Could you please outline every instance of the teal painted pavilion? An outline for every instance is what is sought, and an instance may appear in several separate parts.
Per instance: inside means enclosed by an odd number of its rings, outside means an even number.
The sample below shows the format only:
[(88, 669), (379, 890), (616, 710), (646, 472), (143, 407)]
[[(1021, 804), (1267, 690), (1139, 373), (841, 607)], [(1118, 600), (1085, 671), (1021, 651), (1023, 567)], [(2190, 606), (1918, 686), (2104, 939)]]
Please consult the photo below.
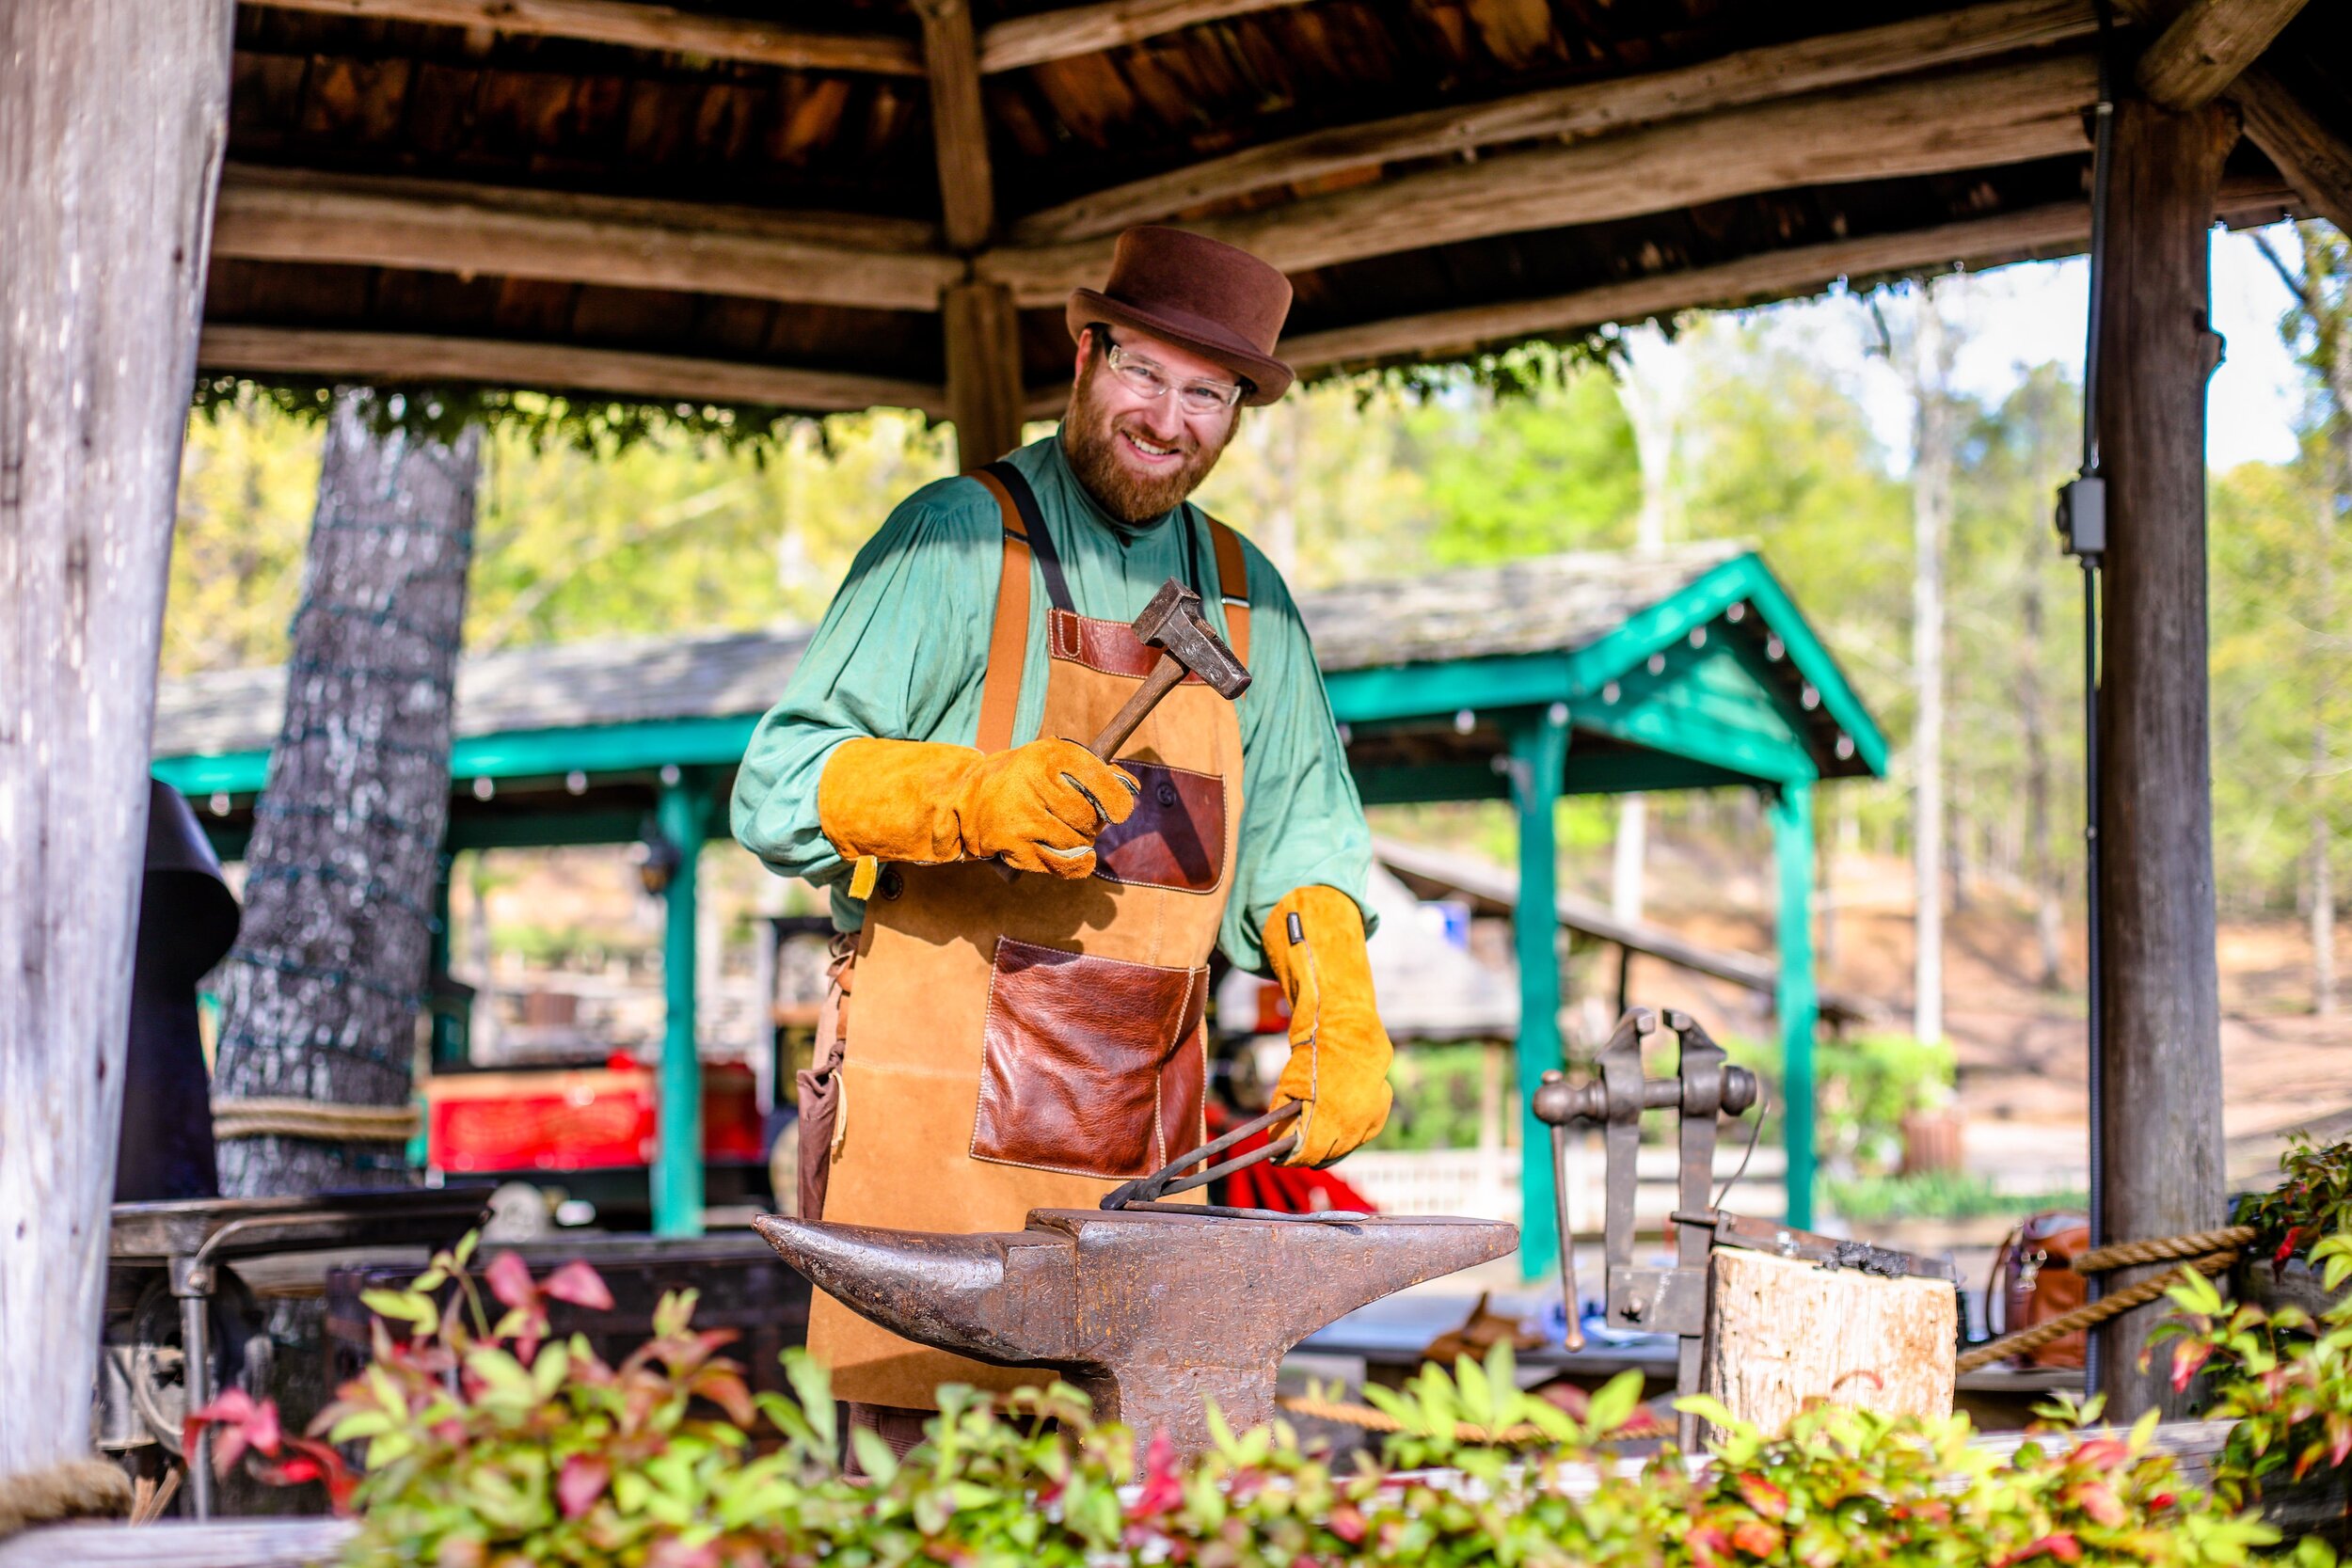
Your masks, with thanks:
[[(1788, 1216), (1809, 1226), (1814, 1172), (1812, 1052), (1819, 1012), (1811, 935), (1815, 786), (1825, 780), (1883, 775), (1886, 742), (1835, 660), (1758, 555), (1731, 546), (1689, 546), (1649, 555), (1574, 554), (1346, 587), (1300, 598), (1367, 804), (1496, 799), (1515, 807), (1520, 911), (1551, 911), (1557, 896), (1554, 804), (1564, 795), (1727, 787), (1756, 788), (1769, 800), (1779, 889), (1777, 1011), (1787, 1073)], [(725, 837), (726, 790), (754, 727), (793, 670), (806, 636), (780, 631), (529, 649), (468, 658), (458, 680), (448, 850), (634, 842), (650, 816), (675, 845)], [(262, 668), (203, 676), (163, 687), (154, 725), (154, 772), (195, 800), (226, 856), (241, 855), (282, 709), (284, 671)], [(668, 1009), (653, 1191), (658, 1232), (693, 1234), (702, 1212), (694, 982), (696, 863), (688, 855), (669, 885), (664, 953)], [(1543, 1070), (1561, 1064), (1559, 924), (1542, 914), (1516, 921), (1522, 1025), (1516, 1049), (1523, 1108)], [(1549, 1162), (1523, 1160), (1523, 1264), (1533, 1275), (1556, 1256)], [(1525, 1119), (1522, 1148), (1544, 1148), (1542, 1129)]]

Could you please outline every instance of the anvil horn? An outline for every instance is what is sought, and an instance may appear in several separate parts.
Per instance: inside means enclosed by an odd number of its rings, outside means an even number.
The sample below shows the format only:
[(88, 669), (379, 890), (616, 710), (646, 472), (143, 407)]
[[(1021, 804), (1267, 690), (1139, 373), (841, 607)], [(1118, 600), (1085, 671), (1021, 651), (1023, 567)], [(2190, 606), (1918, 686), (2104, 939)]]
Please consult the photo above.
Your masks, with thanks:
[[(941, 1234), (759, 1215), (751, 1222), (780, 1257), (821, 1290), (866, 1318), (907, 1339), (996, 1363), (1026, 1363), (1040, 1359), (1028, 1324), (1007, 1321), (1007, 1244), (1026, 1239), (1017, 1234)], [(1067, 1273), (1067, 1248), (1052, 1247)]]

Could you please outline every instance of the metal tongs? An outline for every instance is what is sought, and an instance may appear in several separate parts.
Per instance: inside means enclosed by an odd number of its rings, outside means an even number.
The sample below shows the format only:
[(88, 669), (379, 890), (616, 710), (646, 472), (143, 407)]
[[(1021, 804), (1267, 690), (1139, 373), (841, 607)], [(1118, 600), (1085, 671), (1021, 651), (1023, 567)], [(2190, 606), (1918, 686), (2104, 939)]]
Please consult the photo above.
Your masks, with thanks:
[(1293, 1101), (1246, 1122), (1147, 1175), (1122, 1183), (1100, 1201), (1102, 1211), (1128, 1210), (1183, 1215), (1306, 1222), (1359, 1221), (1375, 1217), (1361, 1211), (1327, 1211), (1311, 1213), (1296, 1213), (1264, 1209), (1160, 1201), (1170, 1195), (1196, 1189), (1234, 1172), (1288, 1154), (1297, 1147), (1297, 1134), (1292, 1133), (1187, 1177), (1182, 1173), (1224, 1152), (1253, 1134), (1295, 1118), (1304, 1111), (1304, 1104)]

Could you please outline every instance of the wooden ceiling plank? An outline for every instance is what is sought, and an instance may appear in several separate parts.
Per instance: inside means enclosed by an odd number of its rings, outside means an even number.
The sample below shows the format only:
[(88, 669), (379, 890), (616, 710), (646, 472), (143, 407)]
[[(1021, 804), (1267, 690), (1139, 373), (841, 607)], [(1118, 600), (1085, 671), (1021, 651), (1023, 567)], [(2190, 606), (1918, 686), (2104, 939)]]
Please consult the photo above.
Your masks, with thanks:
[[(962, 263), (935, 252), (873, 248), (824, 239), (824, 218), (539, 192), (525, 193), (436, 182), (386, 180), (237, 167), (224, 175), (215, 222), (215, 254), (226, 259), (367, 265), (723, 294), (787, 302), (935, 311), (940, 290), (962, 275)], [(860, 220), (846, 219), (840, 231), (857, 235)], [(907, 226), (901, 237), (922, 236), (923, 226)], [(884, 224), (867, 235), (898, 232)]]
[(986, 243), (995, 224), (995, 207), (977, 45), (968, 0), (915, 0), (923, 29), (923, 51), (929, 80), (933, 134), (940, 185), (944, 232), (949, 248), (968, 254)]
[(555, 344), (432, 336), (208, 323), (202, 332), (198, 358), (201, 369), (230, 373), (346, 377), (386, 384), (466, 384), (589, 391), (660, 403), (731, 403), (818, 413), (892, 405), (917, 408), (936, 418), (944, 413), (944, 398), (938, 387), (867, 374)]
[(2229, 91), (2241, 112), (2246, 133), (2313, 210), (2339, 228), (2352, 232), (2352, 146), (2310, 111), (2290, 88), (2258, 66), (2243, 71)]
[(922, 58), (913, 40), (887, 37), (802, 32), (750, 19), (696, 13), (637, 0), (245, 0), (246, 4), (361, 19), (406, 22), (568, 39), (799, 70), (850, 71), (905, 76), (922, 75)]
[(2193, 0), (2141, 55), (2135, 75), (2139, 88), (2152, 102), (2178, 113), (2201, 108), (2222, 93), (2265, 51), (2305, 4), (2305, 0)]
[(1297, 4), (1302, 0), (1109, 0), (1105, 3), (1048, 11), (1001, 22), (988, 28), (980, 40), (978, 55), (981, 73), (993, 74), (1125, 46), (1191, 26)]
[[(2095, 96), (2095, 65), (2086, 55), (2068, 54), (1772, 103), (1556, 147), (1398, 177), (1370, 186), (1258, 212), (1187, 225), (1293, 272), (1468, 240), (1629, 217), (1778, 189), (1961, 171), (2067, 154), (2087, 147), (2080, 113)], [(1057, 245), (998, 249), (979, 258), (979, 275), (1009, 283), (1022, 306), (1049, 306), (1104, 274), (1112, 242), (1100, 238)]]
[[(1657, 274), (1542, 298), (1460, 308), (1302, 335), (1285, 341), (1277, 352), (1302, 372), (1379, 363), (1406, 356), (1439, 361), (1468, 355), (1486, 346), (1612, 324), (1629, 324), (1690, 309), (1811, 295), (1844, 278), (1862, 278), (1950, 265), (1981, 265), (2089, 243), (2089, 205), (2072, 201), (1890, 234), (1792, 247), (1714, 265)], [(2295, 192), (2274, 182), (2233, 180), (2224, 183), (2217, 215), (2228, 219), (2269, 211), (2291, 200)]]
[(1079, 198), (1024, 217), (1008, 230), (1014, 244), (1047, 245), (1095, 237), (1250, 191), (1317, 179), (1345, 169), (1544, 137), (1590, 135), (1843, 87), (1899, 72), (1909, 74), (2095, 35), (2096, 18), (2090, 0), (1997, 0), (1961, 10), (1742, 52), (1692, 66), (1522, 94), (1482, 104), (1458, 105), (1293, 136)]

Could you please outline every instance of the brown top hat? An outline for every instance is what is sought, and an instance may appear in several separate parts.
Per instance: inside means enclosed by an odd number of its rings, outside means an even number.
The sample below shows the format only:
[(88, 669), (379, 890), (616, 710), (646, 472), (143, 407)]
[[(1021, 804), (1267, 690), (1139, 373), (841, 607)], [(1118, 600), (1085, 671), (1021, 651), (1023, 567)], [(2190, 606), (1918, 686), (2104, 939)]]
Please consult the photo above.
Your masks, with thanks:
[(1294, 380), (1294, 371), (1272, 355), (1293, 297), (1292, 287), (1280, 270), (1234, 246), (1177, 229), (1149, 226), (1128, 229), (1118, 237), (1109, 277), (1103, 290), (1075, 290), (1067, 307), (1067, 324), (1073, 340), (1091, 323), (1128, 326), (1186, 349), (1227, 369), (1248, 384), (1244, 404), (1269, 404), (1281, 397)]

